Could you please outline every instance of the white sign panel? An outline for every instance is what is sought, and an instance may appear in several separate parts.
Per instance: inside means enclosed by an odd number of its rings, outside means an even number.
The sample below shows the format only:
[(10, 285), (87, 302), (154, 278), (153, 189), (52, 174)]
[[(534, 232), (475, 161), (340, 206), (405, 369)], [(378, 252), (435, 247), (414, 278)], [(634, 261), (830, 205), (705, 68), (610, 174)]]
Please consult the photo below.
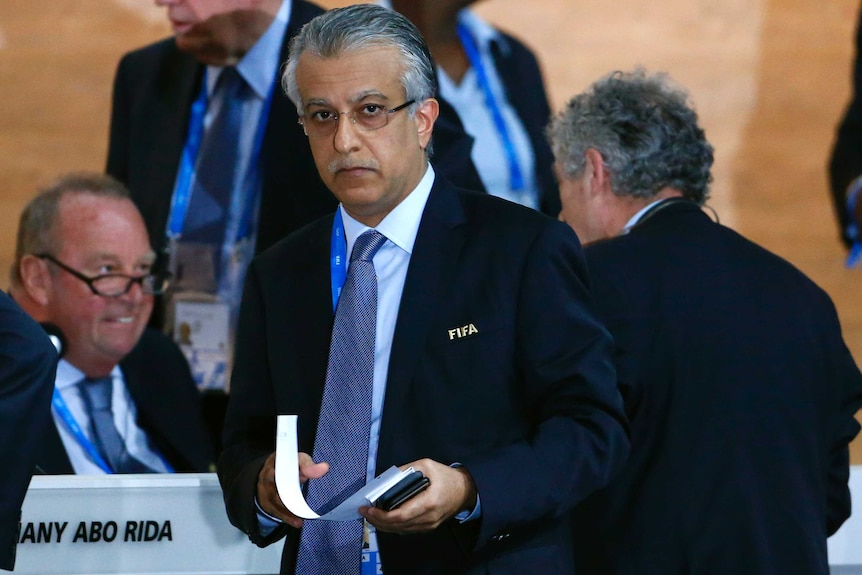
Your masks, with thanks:
[(275, 544), (261, 550), (228, 521), (218, 480), (215, 474), (169, 474), (164, 475), (52, 476), (37, 476), (33, 478), (24, 503), (14, 574), (175, 574), (274, 574), (279, 572), (281, 544)]

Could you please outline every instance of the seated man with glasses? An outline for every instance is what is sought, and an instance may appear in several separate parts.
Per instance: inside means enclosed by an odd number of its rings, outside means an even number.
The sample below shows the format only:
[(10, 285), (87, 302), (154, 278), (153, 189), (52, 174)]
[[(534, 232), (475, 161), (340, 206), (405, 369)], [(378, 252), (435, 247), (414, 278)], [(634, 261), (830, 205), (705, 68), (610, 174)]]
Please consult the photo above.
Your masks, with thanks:
[(183, 353), (168, 337), (147, 327), (155, 296), (165, 290), (169, 278), (154, 271), (155, 258), (142, 217), (123, 185), (106, 175), (74, 174), (63, 177), (36, 196), (25, 208), (20, 219), (10, 293), (25, 310), (50, 331), (59, 331), (63, 349), (56, 376), (52, 412), (54, 424), (40, 447), (37, 462), (39, 473), (56, 474), (207, 472), (214, 456), (200, 408), (200, 398)]

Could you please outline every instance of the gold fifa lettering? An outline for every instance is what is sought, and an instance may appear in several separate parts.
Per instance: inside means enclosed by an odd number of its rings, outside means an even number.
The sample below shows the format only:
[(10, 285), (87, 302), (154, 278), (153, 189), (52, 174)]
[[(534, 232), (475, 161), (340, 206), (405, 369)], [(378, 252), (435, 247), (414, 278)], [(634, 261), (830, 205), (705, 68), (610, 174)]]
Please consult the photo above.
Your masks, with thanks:
[(478, 333), (478, 330), (474, 324), (471, 323), (466, 325), (448, 330), (449, 340), (458, 339), (471, 335)]

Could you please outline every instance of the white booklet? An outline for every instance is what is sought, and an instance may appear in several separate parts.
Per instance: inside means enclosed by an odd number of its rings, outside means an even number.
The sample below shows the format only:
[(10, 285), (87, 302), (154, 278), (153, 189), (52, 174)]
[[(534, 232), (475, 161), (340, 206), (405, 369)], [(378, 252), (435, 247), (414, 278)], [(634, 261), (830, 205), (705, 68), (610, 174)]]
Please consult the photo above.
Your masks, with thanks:
[(413, 471), (412, 467), (403, 471), (393, 466), (371, 481), (332, 510), (321, 516), (309, 507), (302, 493), (299, 477), (297, 429), (297, 415), (278, 415), (277, 420), (277, 428), (275, 474), (276, 487), (281, 500), (290, 512), (303, 519), (318, 519), (336, 521), (349, 521), (362, 518), (358, 511), (359, 507), (373, 505), (381, 495)]

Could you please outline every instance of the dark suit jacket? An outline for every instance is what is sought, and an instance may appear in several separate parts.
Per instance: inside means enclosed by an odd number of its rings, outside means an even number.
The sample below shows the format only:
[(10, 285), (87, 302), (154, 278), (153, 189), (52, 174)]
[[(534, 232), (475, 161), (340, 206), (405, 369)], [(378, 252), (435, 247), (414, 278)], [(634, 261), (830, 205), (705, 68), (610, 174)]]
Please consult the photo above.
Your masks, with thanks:
[[(407, 274), (392, 346), (377, 462), (377, 472), (424, 457), (444, 463), (462, 462), (473, 478), (482, 502), (482, 520), (464, 524), (451, 520), (432, 533), (413, 536), (378, 535), (386, 575), (434, 573), (569, 573), (572, 567), (567, 513), (573, 504), (606, 482), (627, 452), (626, 430), (612, 363), (610, 338), (593, 314), (580, 247), (571, 229), (537, 212), (486, 195), (460, 192), (438, 177), (424, 211)], [(254, 260), (247, 277), (219, 472), (231, 521), (262, 546), (288, 534), (281, 573), (291, 573), (299, 532), (284, 527), (265, 540), (258, 532), (254, 501), (256, 478), (267, 455), (273, 452), (276, 414), (299, 414), (299, 447), (311, 453), (324, 383), (333, 314), (331, 301), (329, 260), (331, 215), (292, 235)], [(473, 323), (479, 333), (450, 340), (449, 329)]]
[[(137, 410), (137, 424), (147, 435), (154, 446), (177, 472), (209, 472), (213, 461), (212, 446), (204, 425), (200, 405), (200, 397), (184, 355), (168, 336), (148, 328), (135, 348), (120, 363), (127, 387)], [(73, 469), (55, 425), (51, 425), (45, 441), (39, 450), (37, 463), (44, 474), (74, 474)]]
[(499, 75), (507, 96), (526, 130), (535, 155), (535, 167), (540, 196), (539, 206), (542, 212), (556, 219), (561, 208), (557, 184), (552, 168), (554, 159), (549, 143), (545, 135), (545, 130), (550, 120), (551, 112), (539, 64), (533, 52), (514, 37), (501, 32), (502, 40), (491, 44), (491, 52)]
[[(127, 185), (146, 222), (150, 237), (160, 253), (165, 246), (165, 234), (176, 176), (187, 134), (191, 105), (199, 93), (205, 67), (190, 54), (180, 51), (174, 39), (170, 38), (126, 54), (120, 62), (114, 82), (110, 137), (106, 171)], [(322, 182), (315, 166), (307, 139), (298, 123), (295, 106), (279, 88), (280, 82), (275, 88), (261, 151), (262, 172), (263, 176), (256, 251), (260, 252), (298, 228), (334, 210), (337, 202)], [(441, 117), (435, 126), (433, 163), (438, 172), (453, 177), (453, 181), (470, 189), (484, 189), (469, 156), (473, 140), (464, 133), (456, 114), (448, 104), (441, 103)], [(290, 39), (312, 18), (323, 12), (321, 8), (302, 0), (293, 0), (291, 16), (282, 46), (280, 62), (286, 62)]]
[(856, 47), (852, 81), (852, 98), (838, 127), (836, 137), (830, 158), (829, 171), (831, 190), (836, 215), (840, 228), (840, 235), (845, 244), (849, 246), (852, 239), (845, 233), (849, 220), (846, 204), (846, 190), (850, 182), (862, 174), (862, 9), (860, 9), (856, 32)]
[(862, 402), (862, 378), (842, 340), (837, 315), (828, 296), (793, 266), (724, 227), (714, 223), (692, 202), (668, 205), (624, 236), (589, 246), (585, 251), (600, 312), (620, 348), (618, 371), (631, 421), (632, 456), (609, 487), (587, 501), (576, 518), (576, 550), (582, 574), (827, 574), (826, 538), (850, 515), (848, 445), (860, 427), (852, 417)]
[(3, 469), (0, 473), (0, 569), (12, 570), (14, 566), (21, 508), (34, 468), (37, 447), (42, 441), (51, 419), (51, 399), (58, 354), (44, 332), (36, 322), (4, 293), (0, 291), (0, 459), (3, 463)]

